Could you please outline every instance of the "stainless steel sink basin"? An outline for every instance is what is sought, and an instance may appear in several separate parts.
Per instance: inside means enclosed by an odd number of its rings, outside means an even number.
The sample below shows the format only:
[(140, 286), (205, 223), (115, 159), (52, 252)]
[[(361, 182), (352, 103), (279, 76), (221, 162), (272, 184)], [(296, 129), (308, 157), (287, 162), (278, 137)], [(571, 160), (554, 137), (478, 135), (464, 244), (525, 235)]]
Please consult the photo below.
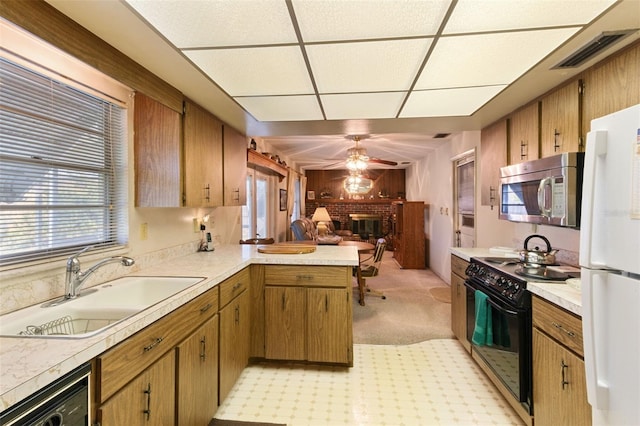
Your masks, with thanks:
[(75, 299), (65, 300), (59, 299), (40, 305), (36, 305), (7, 314), (0, 317), (0, 337), (75, 338), (85, 338), (96, 334), (203, 280), (203, 277), (150, 277), (123, 277), (89, 289)]

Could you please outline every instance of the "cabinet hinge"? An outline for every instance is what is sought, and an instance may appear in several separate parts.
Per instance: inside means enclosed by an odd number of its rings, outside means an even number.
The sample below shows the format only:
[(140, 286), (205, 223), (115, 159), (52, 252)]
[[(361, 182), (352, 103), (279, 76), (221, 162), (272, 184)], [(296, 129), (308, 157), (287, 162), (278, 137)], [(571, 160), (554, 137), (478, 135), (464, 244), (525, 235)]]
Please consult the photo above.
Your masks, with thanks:
[(581, 95), (583, 95), (585, 91), (585, 85), (583, 81), (581, 79), (578, 84), (578, 93)]
[(584, 139), (581, 135), (579, 138), (578, 149), (579, 152), (584, 152), (585, 150), (584, 143)]

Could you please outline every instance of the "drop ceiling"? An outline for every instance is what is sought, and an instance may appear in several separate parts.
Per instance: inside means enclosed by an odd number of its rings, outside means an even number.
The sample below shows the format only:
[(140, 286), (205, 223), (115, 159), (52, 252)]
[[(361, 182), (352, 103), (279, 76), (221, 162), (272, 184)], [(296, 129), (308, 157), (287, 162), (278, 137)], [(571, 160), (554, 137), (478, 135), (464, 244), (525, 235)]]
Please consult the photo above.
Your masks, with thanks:
[[(52, 0), (48, 2), (204, 105), (217, 103), (216, 98), (232, 99), (239, 112), (225, 119), (225, 111), (212, 111), (226, 121), (238, 124), (247, 134), (263, 140), (304, 167), (326, 166), (349, 148), (350, 135), (361, 134), (369, 155), (406, 163), (445, 142), (433, 138), (436, 133), (454, 133), (478, 129), (532, 99), (583, 69), (552, 70), (561, 60), (604, 31), (639, 28), (640, 0), (408, 0), (404, 1), (368, 0), (195, 0), (78, 2), (66, 0)], [(208, 87), (179, 79), (169, 68), (180, 69), (186, 65), (207, 80)], [(115, 31), (102, 21), (105, 13), (112, 13), (124, 23)]]

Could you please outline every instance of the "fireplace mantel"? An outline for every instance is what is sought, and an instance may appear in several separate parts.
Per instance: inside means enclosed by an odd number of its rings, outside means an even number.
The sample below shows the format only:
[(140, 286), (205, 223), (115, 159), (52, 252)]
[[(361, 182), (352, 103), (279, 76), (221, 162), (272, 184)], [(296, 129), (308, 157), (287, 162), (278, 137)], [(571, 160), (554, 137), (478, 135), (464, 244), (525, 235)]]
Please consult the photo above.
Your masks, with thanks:
[(403, 199), (393, 198), (387, 198), (361, 199), (357, 200), (351, 199), (322, 198), (321, 198), (317, 199), (307, 199), (306, 202), (308, 204), (312, 203), (323, 204), (321, 205), (328, 204), (385, 204), (389, 205), (396, 201), (407, 201)]

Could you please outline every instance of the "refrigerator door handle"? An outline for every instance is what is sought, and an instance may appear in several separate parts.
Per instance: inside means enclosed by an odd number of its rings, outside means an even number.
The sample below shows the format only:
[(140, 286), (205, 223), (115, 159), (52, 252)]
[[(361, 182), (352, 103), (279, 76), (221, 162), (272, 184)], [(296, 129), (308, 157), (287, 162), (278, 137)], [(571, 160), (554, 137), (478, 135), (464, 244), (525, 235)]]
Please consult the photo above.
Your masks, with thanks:
[(587, 134), (587, 143), (588, 149), (586, 149), (584, 163), (583, 183), (580, 236), (580, 251), (579, 255), (580, 265), (591, 268), (602, 268), (606, 266), (603, 260), (597, 260), (598, 255), (597, 251), (603, 247), (599, 240), (599, 236), (593, 233), (594, 224), (598, 223), (598, 218), (594, 217), (596, 215), (598, 204), (604, 202), (600, 200), (596, 200), (594, 194), (598, 193), (595, 188), (599, 181), (599, 177), (603, 170), (601, 170), (604, 165), (604, 159), (607, 153), (607, 131), (592, 131)]
[(606, 355), (607, 345), (603, 337), (606, 321), (606, 316), (601, 305), (598, 301), (602, 299), (602, 294), (596, 294), (600, 291), (606, 292), (608, 272), (582, 268), (581, 272), (582, 286), (582, 313), (585, 367), (587, 390), (587, 399), (594, 409), (607, 410), (609, 406), (609, 387), (606, 375)]

